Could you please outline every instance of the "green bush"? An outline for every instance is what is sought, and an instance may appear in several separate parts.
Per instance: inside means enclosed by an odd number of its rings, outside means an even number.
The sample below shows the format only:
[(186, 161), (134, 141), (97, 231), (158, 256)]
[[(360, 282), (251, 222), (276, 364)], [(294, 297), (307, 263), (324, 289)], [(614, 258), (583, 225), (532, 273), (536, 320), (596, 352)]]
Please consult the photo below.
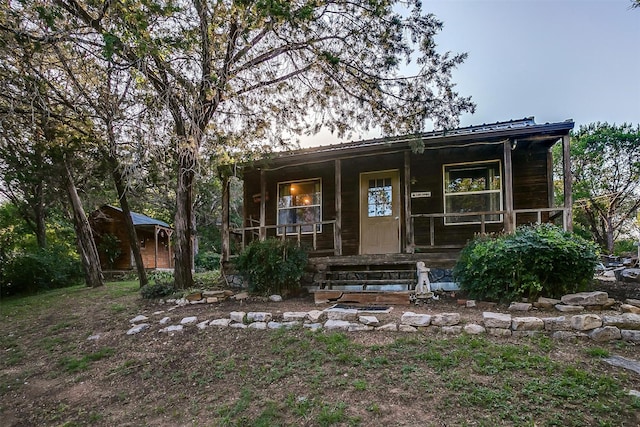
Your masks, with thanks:
[(633, 239), (622, 239), (614, 241), (614, 255), (620, 256), (631, 255), (637, 255), (637, 247), (636, 245), (637, 241)]
[(462, 250), (460, 258), (453, 271), (454, 278), (460, 285), (462, 289), (468, 292), (470, 297), (497, 301), (504, 300), (514, 300), (522, 297), (535, 298), (540, 295), (554, 297), (583, 290), (592, 281), (595, 266), (598, 261), (598, 249), (594, 243), (549, 224), (520, 227), (512, 234), (506, 234), (495, 237), (482, 236), (473, 240)]
[(214, 271), (220, 269), (220, 262), (221, 256), (219, 253), (208, 251), (202, 251), (197, 254), (195, 258), (195, 263), (196, 271), (200, 272), (207, 271)]
[(78, 284), (83, 276), (82, 266), (76, 255), (60, 247), (52, 246), (46, 249), (40, 249), (33, 252), (19, 251), (12, 252), (0, 261), (0, 294), (4, 296), (20, 294), (32, 294), (45, 290), (65, 287)]
[(300, 286), (300, 281), (307, 263), (307, 253), (292, 241), (271, 238), (263, 241), (253, 241), (238, 257), (235, 263), (237, 269), (249, 282), (250, 291), (266, 295), (276, 293), (285, 295), (297, 291)]
[(198, 272), (193, 277), (194, 281), (194, 285), (196, 288), (209, 289), (219, 284), (222, 278), (219, 269), (214, 271)]
[(173, 274), (169, 272), (151, 272), (148, 278), (151, 283), (141, 288), (140, 291), (142, 298), (147, 299), (154, 299), (166, 297), (171, 295), (175, 292), (174, 279)]

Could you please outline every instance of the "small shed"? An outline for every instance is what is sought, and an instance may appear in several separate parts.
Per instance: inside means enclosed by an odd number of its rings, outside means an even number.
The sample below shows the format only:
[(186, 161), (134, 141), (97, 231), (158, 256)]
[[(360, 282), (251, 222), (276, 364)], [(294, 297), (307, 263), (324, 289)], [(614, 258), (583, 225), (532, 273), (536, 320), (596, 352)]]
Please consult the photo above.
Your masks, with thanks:
[[(90, 221), (103, 270), (129, 270), (135, 268), (135, 261), (130, 249), (130, 244), (124, 221), (124, 214), (120, 208), (109, 205), (105, 205), (90, 214)], [(171, 246), (171, 238), (173, 230), (168, 223), (131, 211), (131, 216), (140, 243), (141, 255), (146, 269), (169, 269), (174, 267), (174, 263)]]
[[(312, 267), (320, 273), (316, 284), (323, 288), (332, 281), (331, 271), (351, 269), (350, 275), (341, 275), (342, 285), (356, 285), (359, 273), (374, 270), (393, 272), (401, 265), (422, 262), (428, 267), (451, 268), (464, 245), (477, 234), (513, 231), (517, 225), (552, 221), (567, 229), (571, 228), (571, 184), (569, 162), (569, 134), (574, 125), (573, 121), (539, 124), (530, 118), (449, 130), (345, 143), (278, 153), (268, 158), (226, 171), (241, 177), (244, 185), (244, 225), (236, 229), (230, 228), (228, 209), (228, 178), (223, 184), (223, 259), (228, 261), (234, 240), (242, 248), (252, 240), (270, 237), (296, 239), (308, 250)], [(560, 205), (555, 205), (552, 148), (557, 142), (562, 144), (564, 202)], [(416, 280), (407, 280), (409, 290)], [(376, 281), (369, 279), (369, 288)]]

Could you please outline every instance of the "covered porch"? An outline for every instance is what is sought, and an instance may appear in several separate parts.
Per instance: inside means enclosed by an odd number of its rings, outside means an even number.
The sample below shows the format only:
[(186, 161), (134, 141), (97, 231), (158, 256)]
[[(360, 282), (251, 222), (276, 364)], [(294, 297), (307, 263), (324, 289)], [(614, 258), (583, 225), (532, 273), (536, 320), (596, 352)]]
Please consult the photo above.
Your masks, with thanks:
[[(222, 258), (227, 263), (232, 257), (232, 246), (237, 254), (252, 241), (270, 237), (295, 240), (309, 252), (311, 268), (320, 273), (349, 267), (355, 271), (383, 270), (402, 270), (406, 268), (384, 269), (391, 259), (396, 267), (423, 261), (428, 267), (451, 268), (465, 244), (476, 235), (512, 231), (519, 225), (552, 222), (568, 231), (572, 229), (571, 204), (571, 179), (569, 163), (569, 132), (573, 127), (573, 121), (540, 125), (529, 119), (470, 127), (451, 131), (342, 144), (288, 152), (240, 169), (227, 169), (222, 175)], [(241, 177), (244, 183), (243, 227), (231, 227), (229, 218), (230, 180), (234, 174)], [(562, 206), (555, 205), (552, 148), (557, 142), (562, 144)], [(318, 287), (331, 287), (331, 281), (326, 281)], [(407, 281), (407, 290), (416, 285)]]

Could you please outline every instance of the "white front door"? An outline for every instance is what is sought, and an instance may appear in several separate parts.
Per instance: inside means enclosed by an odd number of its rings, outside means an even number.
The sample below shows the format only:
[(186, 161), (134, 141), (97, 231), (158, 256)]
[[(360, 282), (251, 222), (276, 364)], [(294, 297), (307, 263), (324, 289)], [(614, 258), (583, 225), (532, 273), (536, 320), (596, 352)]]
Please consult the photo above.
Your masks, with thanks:
[(360, 254), (387, 254), (400, 252), (400, 187), (398, 170), (364, 173), (360, 174)]

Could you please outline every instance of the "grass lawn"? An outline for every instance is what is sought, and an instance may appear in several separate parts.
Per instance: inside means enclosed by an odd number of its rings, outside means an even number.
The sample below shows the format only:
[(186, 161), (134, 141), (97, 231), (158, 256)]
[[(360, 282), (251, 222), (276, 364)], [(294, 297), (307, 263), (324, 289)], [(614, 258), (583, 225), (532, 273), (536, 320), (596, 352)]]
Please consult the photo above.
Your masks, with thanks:
[[(598, 344), (587, 341), (567, 342), (541, 338), (510, 340), (489, 337), (373, 332), (339, 333), (292, 330), (265, 331), (187, 327), (184, 332), (170, 336), (151, 329), (136, 335), (126, 335), (131, 317), (169, 308), (140, 299), (136, 282), (118, 282), (97, 290), (77, 286), (30, 297), (4, 299), (0, 303), (0, 425), (76, 426), (95, 425), (114, 426), (462, 426), (640, 426), (640, 399), (628, 395), (630, 389), (640, 390), (640, 375), (604, 364), (601, 357), (616, 354), (636, 359), (640, 357), (637, 346), (624, 343)], [(214, 318), (212, 310), (233, 311), (236, 307), (214, 306), (188, 307), (164, 314), (178, 320), (196, 310), (200, 319)], [(287, 311), (286, 301), (276, 310)]]

